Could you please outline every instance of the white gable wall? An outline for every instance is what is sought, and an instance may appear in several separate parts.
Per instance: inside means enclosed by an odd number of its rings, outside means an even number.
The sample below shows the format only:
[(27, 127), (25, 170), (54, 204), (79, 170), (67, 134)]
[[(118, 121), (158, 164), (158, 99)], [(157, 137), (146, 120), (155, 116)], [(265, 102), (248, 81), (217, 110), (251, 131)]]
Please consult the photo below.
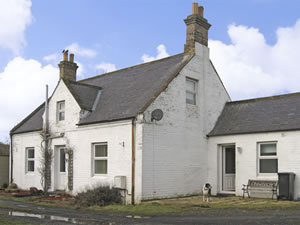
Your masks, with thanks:
[(259, 142), (277, 142), (278, 168), (278, 172), (292, 172), (296, 173), (295, 188), (295, 199), (300, 198), (300, 163), (299, 165), (300, 157), (300, 131), (291, 131), (287, 132), (276, 132), (238, 135), (234, 135), (215, 137), (209, 137), (208, 166), (208, 180), (213, 186), (212, 192), (215, 194), (221, 191), (221, 181), (220, 158), (221, 150), (220, 146), (226, 144), (234, 144), (238, 147), (242, 147), (242, 152), (240, 153), (236, 150), (236, 195), (242, 195), (242, 185), (248, 183), (248, 179), (276, 180), (278, 179), (277, 175), (262, 175), (258, 174), (258, 151), (257, 147)]
[[(196, 54), (180, 73), (148, 108), (144, 113), (143, 136), (142, 187), (142, 199), (162, 198), (199, 193), (202, 189), (203, 184), (207, 181), (207, 141), (206, 134), (212, 129), (214, 124), (222, 110), (225, 103), (229, 98), (223, 86), (209, 61), (209, 51), (207, 47), (196, 43)], [(197, 101), (197, 105), (186, 104), (186, 77), (192, 78), (198, 80)], [(151, 122), (151, 112), (156, 109), (161, 109), (164, 113), (163, 120)]]

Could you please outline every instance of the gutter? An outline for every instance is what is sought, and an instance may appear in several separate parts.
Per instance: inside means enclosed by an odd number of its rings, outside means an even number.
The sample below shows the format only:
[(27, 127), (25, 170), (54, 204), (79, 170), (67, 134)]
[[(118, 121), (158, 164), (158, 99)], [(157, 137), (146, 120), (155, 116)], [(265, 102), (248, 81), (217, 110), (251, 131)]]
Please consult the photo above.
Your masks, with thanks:
[(131, 181), (131, 201), (132, 205), (135, 205), (135, 121), (133, 118), (132, 123), (132, 169), (131, 167), (132, 171), (130, 172), (132, 172)]

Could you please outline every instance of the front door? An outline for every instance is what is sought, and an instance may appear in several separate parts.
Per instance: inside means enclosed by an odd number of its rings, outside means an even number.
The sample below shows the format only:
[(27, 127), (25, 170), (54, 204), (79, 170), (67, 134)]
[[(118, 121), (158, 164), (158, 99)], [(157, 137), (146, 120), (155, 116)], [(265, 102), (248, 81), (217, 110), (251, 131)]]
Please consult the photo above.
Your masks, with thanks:
[(64, 146), (60, 146), (56, 148), (55, 155), (55, 184), (56, 190), (66, 190), (66, 155), (64, 150), (65, 150)]
[(222, 153), (222, 165), (223, 163), (222, 169), (223, 173), (222, 180), (222, 190), (225, 191), (235, 191), (235, 147), (234, 145), (229, 145), (231, 146), (223, 146)]

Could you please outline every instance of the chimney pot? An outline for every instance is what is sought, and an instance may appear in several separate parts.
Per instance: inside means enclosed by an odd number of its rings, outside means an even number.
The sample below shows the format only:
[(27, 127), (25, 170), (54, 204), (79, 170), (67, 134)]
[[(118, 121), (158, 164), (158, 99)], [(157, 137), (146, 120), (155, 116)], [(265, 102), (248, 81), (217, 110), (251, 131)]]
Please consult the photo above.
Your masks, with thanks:
[(72, 81), (76, 81), (76, 73), (78, 66), (74, 61), (74, 55), (72, 52), (70, 55), (69, 62), (68, 59), (68, 50), (64, 50), (63, 53), (64, 57), (62, 61), (58, 64), (60, 71), (60, 79), (62, 79)]
[(203, 16), (204, 9), (202, 6), (198, 6), (198, 3), (194, 2), (192, 5), (192, 15), (190, 15), (184, 20), (187, 26), (186, 38), (186, 42), (184, 48), (184, 52), (187, 54), (195, 54), (195, 49), (196, 43), (198, 43), (205, 46), (208, 46), (208, 31), (211, 25), (208, 22)]
[(204, 15), (204, 10), (203, 6), (199, 6), (198, 9), (198, 13), (202, 18)]
[(192, 7), (192, 14), (194, 15), (198, 14), (198, 3), (197, 2), (193, 2)]
[(68, 51), (67, 50), (65, 51), (64, 49), (63, 54), (63, 61), (68, 61)]
[(73, 63), (74, 61), (74, 54), (72, 52), (70, 55), (70, 62)]

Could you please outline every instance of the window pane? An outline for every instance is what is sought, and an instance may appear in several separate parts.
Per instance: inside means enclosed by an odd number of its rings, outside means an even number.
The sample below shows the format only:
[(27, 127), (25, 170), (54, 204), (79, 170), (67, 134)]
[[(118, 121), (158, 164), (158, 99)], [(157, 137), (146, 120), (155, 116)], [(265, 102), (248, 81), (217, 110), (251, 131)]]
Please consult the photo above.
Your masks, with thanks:
[(272, 144), (262, 144), (260, 145), (261, 151), (260, 155), (263, 156), (276, 156), (276, 144), (274, 143)]
[(235, 148), (226, 148), (225, 157), (225, 170), (226, 174), (235, 174)]
[(107, 145), (95, 145), (95, 157), (107, 157)]
[(59, 112), (59, 120), (61, 121), (65, 119), (65, 113), (63, 112)]
[(28, 161), (28, 172), (34, 172), (34, 161), (32, 160), (30, 161)]
[(28, 159), (33, 159), (34, 157), (34, 149), (28, 149), (28, 157), (27, 155)]
[(277, 173), (278, 169), (278, 163), (277, 159), (260, 159), (260, 173)]
[(195, 94), (189, 93), (187, 91), (186, 96), (186, 103), (196, 105), (196, 98)]
[(64, 102), (60, 102), (59, 105), (59, 109), (62, 110), (65, 108), (65, 103)]
[(195, 92), (195, 83), (197, 82), (190, 80), (186, 80), (186, 90), (188, 91)]
[(66, 169), (65, 154), (64, 149), (60, 149), (60, 172), (65, 172), (66, 170)]
[(95, 160), (95, 174), (107, 174), (107, 160)]

